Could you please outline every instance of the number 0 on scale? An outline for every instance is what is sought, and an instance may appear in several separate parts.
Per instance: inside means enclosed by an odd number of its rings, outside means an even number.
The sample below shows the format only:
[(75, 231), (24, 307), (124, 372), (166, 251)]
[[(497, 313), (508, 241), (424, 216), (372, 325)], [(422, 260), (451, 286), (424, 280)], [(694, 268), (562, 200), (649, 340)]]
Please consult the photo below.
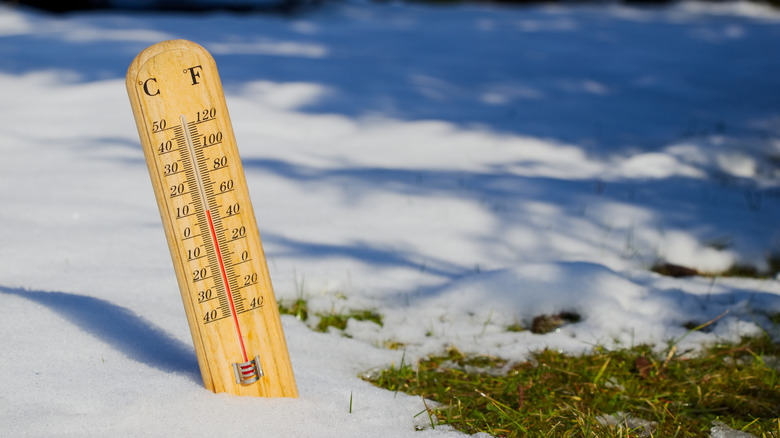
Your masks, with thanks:
[(135, 58), (128, 71), (126, 84), (166, 235), (204, 383), (211, 391), (252, 396), (297, 397), (297, 390), (277, 307), (247, 187), (215, 62), (208, 52), (197, 44), (182, 39), (158, 43), (144, 50)]

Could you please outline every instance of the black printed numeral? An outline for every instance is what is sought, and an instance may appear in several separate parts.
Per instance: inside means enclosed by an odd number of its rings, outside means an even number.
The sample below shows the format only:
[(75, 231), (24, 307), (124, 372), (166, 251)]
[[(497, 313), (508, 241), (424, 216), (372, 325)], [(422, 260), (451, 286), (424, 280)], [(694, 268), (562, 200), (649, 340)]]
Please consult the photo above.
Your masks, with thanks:
[(217, 310), (211, 310), (205, 314), (203, 318), (204, 322), (208, 323), (209, 322), (217, 319)]
[(205, 109), (197, 113), (197, 121), (199, 122), (209, 120), (215, 117), (216, 117), (216, 110), (215, 108), (211, 108), (209, 109)]
[(193, 281), (200, 281), (206, 278), (207, 272), (207, 268), (203, 268), (198, 270), (194, 270), (192, 273), (193, 277)]
[(252, 284), (257, 283), (258, 277), (256, 273), (252, 273), (254, 274), (244, 276), (244, 286), (248, 286)]

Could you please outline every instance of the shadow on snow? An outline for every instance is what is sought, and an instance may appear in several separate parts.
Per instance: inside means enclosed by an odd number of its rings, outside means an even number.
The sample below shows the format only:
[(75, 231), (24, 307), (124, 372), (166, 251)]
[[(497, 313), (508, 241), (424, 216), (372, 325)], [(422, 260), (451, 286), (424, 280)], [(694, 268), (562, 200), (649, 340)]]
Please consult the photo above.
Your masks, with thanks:
[(20, 297), (42, 305), (65, 318), (81, 329), (99, 339), (132, 359), (163, 371), (185, 374), (195, 381), (202, 382), (194, 349), (169, 335), (153, 323), (125, 308), (97, 298), (64, 292), (50, 292), (4, 287), (0, 286), (0, 293)]
[(685, 135), (745, 134), (763, 135), (751, 124), (778, 112), (774, 96), (780, 94), (780, 76), (765, 72), (780, 71), (780, 58), (765, 55), (777, 36), (776, 28), (744, 17), (677, 19), (661, 10), (527, 8), (507, 12), (499, 8), (451, 8), (374, 6), (370, 7), (334, 7), (288, 19), (252, 15), (120, 14), (95, 13), (70, 15), (65, 26), (45, 15), (20, 14), (28, 29), (0, 37), (0, 71), (16, 75), (43, 70), (68, 72), (79, 81), (123, 78), (133, 57), (146, 47), (163, 39), (188, 38), (212, 50), (228, 93), (241, 93), (245, 85), (256, 81), (317, 84), (327, 90), (326, 96), (300, 103), (296, 110), (315, 114), (336, 113), (351, 117), (377, 115), (404, 120), (437, 120), (581, 145), (591, 154), (603, 154), (638, 146), (651, 151)]

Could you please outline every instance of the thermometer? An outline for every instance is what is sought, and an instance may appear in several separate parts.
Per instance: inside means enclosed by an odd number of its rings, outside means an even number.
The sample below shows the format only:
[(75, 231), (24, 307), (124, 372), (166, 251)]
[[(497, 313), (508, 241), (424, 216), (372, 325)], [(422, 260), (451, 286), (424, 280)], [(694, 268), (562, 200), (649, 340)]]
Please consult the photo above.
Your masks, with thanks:
[(172, 40), (153, 45), (141, 52), (133, 61), (127, 73), (126, 85), (166, 236), (205, 387), (213, 391), (245, 396), (282, 397), (297, 397), (297, 390), (276, 302), (228, 112), (215, 62), (204, 48), (187, 40)]

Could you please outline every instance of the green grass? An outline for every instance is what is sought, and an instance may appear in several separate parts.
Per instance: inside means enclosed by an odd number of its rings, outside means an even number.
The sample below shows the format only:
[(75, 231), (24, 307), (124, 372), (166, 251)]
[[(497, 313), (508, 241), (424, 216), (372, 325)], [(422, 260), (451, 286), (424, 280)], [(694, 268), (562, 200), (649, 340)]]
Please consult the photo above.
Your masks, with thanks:
[(780, 256), (775, 255), (771, 255), (766, 258), (767, 267), (763, 270), (751, 265), (737, 263), (724, 270), (717, 272), (702, 272), (688, 267), (665, 263), (658, 262), (649, 269), (652, 271), (666, 276), (679, 277), (699, 276), (710, 277), (727, 277), (765, 279), (773, 278), (780, 273)]
[[(424, 358), (413, 365), (404, 363), (365, 378), (378, 386), (393, 391), (400, 391), (436, 401), (419, 414), (429, 416), (431, 426), (446, 424), (467, 433), (484, 432), (497, 437), (641, 437), (707, 437), (713, 425), (720, 424), (761, 437), (780, 437), (780, 347), (766, 337), (743, 339), (740, 343), (712, 346), (696, 354), (678, 354), (674, 344), (661, 356), (647, 345), (610, 351), (599, 347), (591, 354), (575, 356), (547, 350), (533, 354), (530, 360), (522, 363), (510, 363), (498, 357), (466, 355), (454, 348), (441, 355)], [(311, 311), (305, 298), (279, 302), (279, 312), (296, 316), (317, 331), (344, 330), (350, 319), (373, 322), (382, 326), (382, 315), (372, 310)], [(689, 327), (691, 331), (701, 330), (714, 321)], [(385, 348), (402, 348), (403, 344), (387, 342)], [(518, 322), (507, 330), (524, 330)]]
[(308, 320), (309, 315), (308, 304), (306, 300), (302, 298), (299, 298), (293, 301), (278, 301), (278, 307), (280, 314), (285, 315), (293, 315), (298, 319), (304, 322)]
[[(352, 309), (338, 312), (333, 309), (329, 312), (317, 312), (313, 313), (320, 319), (312, 329), (322, 332), (327, 332), (331, 326), (339, 330), (345, 330), (349, 319), (353, 319), (361, 321), (371, 321), (380, 326), (384, 325), (382, 315), (372, 310), (356, 310)], [(279, 301), (278, 306), (280, 314), (292, 315), (300, 320), (306, 322), (309, 320), (310, 314), (307, 301), (301, 297), (293, 301)]]
[(316, 327), (317, 330), (323, 332), (327, 331), (330, 327), (334, 327), (339, 330), (345, 330), (349, 319), (354, 319), (360, 321), (371, 321), (380, 326), (383, 326), (382, 316), (373, 310), (349, 310), (342, 313), (333, 310), (328, 313), (317, 313), (320, 319)]
[[(550, 350), (538, 352), (527, 362), (510, 364), (500, 358), (483, 356), (469, 357), (454, 348), (445, 354), (420, 360), (415, 366), (405, 364), (385, 370), (371, 378), (372, 383), (392, 391), (400, 391), (438, 402), (439, 406), (426, 405), (439, 422), (470, 434), (482, 432), (501, 437), (539, 436), (566, 437), (600, 436), (605, 437), (653, 436), (658, 437), (707, 437), (713, 424), (722, 424), (761, 437), (780, 437), (780, 375), (775, 368), (780, 364), (780, 348), (767, 337), (746, 339), (739, 343), (713, 346), (693, 356), (666, 354), (659, 356), (646, 346), (610, 351), (598, 349), (592, 354), (573, 356)], [(606, 418), (613, 418), (611, 426)], [(635, 429), (625, 428), (630, 423)]]

